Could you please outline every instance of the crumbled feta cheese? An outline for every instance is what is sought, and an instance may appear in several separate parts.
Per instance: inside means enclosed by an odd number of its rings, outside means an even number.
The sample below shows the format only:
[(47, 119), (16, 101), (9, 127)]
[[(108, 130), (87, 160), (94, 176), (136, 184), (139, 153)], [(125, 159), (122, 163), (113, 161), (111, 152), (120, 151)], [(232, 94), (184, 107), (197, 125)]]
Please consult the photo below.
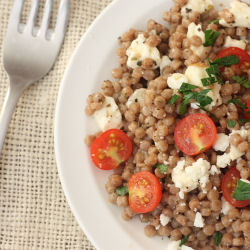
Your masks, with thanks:
[(129, 98), (126, 104), (127, 107), (129, 107), (132, 103), (137, 102), (142, 106), (143, 106), (145, 94), (146, 93), (146, 89), (144, 88), (139, 88), (141, 89), (136, 89), (134, 92)]
[(213, 147), (215, 149), (213, 150), (219, 151), (223, 151), (224, 153), (229, 146), (229, 136), (223, 133), (219, 133), (217, 136), (217, 138), (216, 142)]
[(105, 99), (105, 101), (103, 107), (99, 110), (95, 111), (94, 116), (95, 119), (97, 123), (103, 132), (104, 131), (113, 128), (120, 128), (122, 124), (122, 116), (120, 111), (114, 99), (114, 98), (106, 96)]
[(243, 127), (239, 130), (234, 130), (230, 133), (229, 137), (233, 136), (232, 135), (237, 133), (238, 134), (245, 140), (246, 140), (248, 135), (248, 131)]
[(170, 66), (171, 65), (171, 61), (168, 56), (163, 56), (161, 60), (160, 67), (160, 71), (163, 72), (163, 71), (166, 66)]
[(230, 149), (229, 155), (231, 160), (233, 161), (239, 158), (245, 154), (245, 153), (241, 151), (236, 147), (232, 145), (231, 144)]
[(229, 11), (233, 14), (235, 18), (234, 22), (230, 23), (227, 23), (225, 19), (221, 18), (219, 22), (222, 26), (229, 27), (245, 27), (249, 29), (250, 27), (250, 6), (247, 4), (243, 2), (236, 0), (232, 2), (231, 2)]
[(210, 174), (212, 175), (219, 174), (222, 172), (214, 165), (212, 165), (210, 170)]
[(187, 4), (182, 7), (181, 12), (182, 16), (184, 17), (188, 16), (189, 13), (193, 11), (195, 11), (199, 13), (202, 13), (212, 9), (214, 6), (212, 0), (189, 0)]
[(127, 66), (131, 68), (135, 68), (139, 66), (142, 61), (147, 58), (150, 58), (155, 61), (155, 68), (159, 67), (161, 63), (161, 58), (159, 50), (155, 47), (153, 47), (149, 46), (146, 42), (146, 39), (143, 34), (139, 34), (137, 38), (133, 41), (128, 49), (127, 49), (126, 53), (127, 57), (128, 55)]
[[(190, 23), (188, 27), (187, 38), (190, 39), (194, 36), (197, 36), (201, 38), (202, 42), (202, 45), (205, 41), (205, 34), (202, 30), (201, 24), (196, 25), (193, 21), (192, 23)], [(207, 56), (209, 52), (210, 48), (208, 47), (204, 47), (203, 45), (197, 46), (191, 45), (190, 48), (193, 52), (195, 54), (201, 58), (203, 58)]]
[(230, 36), (227, 36), (225, 40), (224, 46), (225, 48), (234, 47), (238, 47), (244, 50), (245, 50), (246, 46), (246, 42), (243, 40), (232, 39)]
[(218, 106), (222, 104), (222, 99), (220, 95), (220, 93), (221, 85), (217, 83), (216, 83), (209, 87), (211, 90), (207, 95), (213, 99), (213, 102), (206, 107), (210, 110), (215, 106)]
[(172, 89), (177, 90), (181, 87), (182, 83), (187, 83), (188, 81), (187, 77), (183, 74), (179, 73), (175, 73), (171, 75), (170, 75), (167, 80), (167, 82), (168, 86)]
[(186, 72), (185, 70), (185, 75), (189, 83), (200, 87), (203, 88), (203, 86), (201, 80), (203, 78), (207, 78), (208, 76), (206, 70), (208, 67), (208, 65), (203, 63), (196, 63), (187, 67)]
[(224, 153), (223, 155), (217, 155), (217, 160), (216, 165), (220, 168), (224, 168), (228, 165), (229, 165), (231, 161), (230, 157), (228, 153)]
[(204, 220), (200, 212), (197, 212), (195, 218), (194, 222), (194, 226), (197, 227), (201, 228), (204, 227)]
[(210, 164), (209, 162), (201, 158), (200, 158), (190, 166), (185, 167), (185, 160), (180, 160), (177, 164), (177, 166), (173, 169), (172, 174), (172, 179), (175, 184), (176, 187), (180, 188), (181, 193), (182, 192), (189, 192), (193, 190), (199, 186), (199, 185), (203, 188), (205, 187), (207, 182), (209, 178), (209, 174)]
[(168, 245), (167, 246), (167, 250), (194, 250), (193, 248), (183, 245), (181, 247), (179, 246), (181, 242), (180, 240), (178, 241), (170, 241)]
[(160, 222), (162, 226), (165, 226), (170, 222), (170, 218), (167, 216), (163, 214), (161, 214), (160, 217)]
[(223, 196), (222, 199), (222, 208), (221, 212), (225, 215), (227, 215), (230, 209), (233, 208), (224, 198)]

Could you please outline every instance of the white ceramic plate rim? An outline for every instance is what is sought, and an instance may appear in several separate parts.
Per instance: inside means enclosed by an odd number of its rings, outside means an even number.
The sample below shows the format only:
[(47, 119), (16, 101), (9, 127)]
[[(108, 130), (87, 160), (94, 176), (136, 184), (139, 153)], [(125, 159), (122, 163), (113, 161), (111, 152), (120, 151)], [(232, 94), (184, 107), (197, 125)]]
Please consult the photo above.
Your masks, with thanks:
[[(147, 20), (153, 18), (160, 22), (162, 14), (173, 5), (172, 0), (114, 0), (94, 22), (82, 38), (70, 61), (60, 87), (56, 109), (55, 124), (55, 151), (59, 174), (63, 189), (72, 211), (81, 227), (97, 249), (106, 250), (146, 250), (155, 249), (162, 250), (167, 248), (168, 242), (167, 238), (163, 240), (159, 237), (152, 239), (145, 237), (143, 231), (143, 225), (136, 220), (129, 222), (125, 222), (121, 217), (119, 209), (106, 201), (108, 197), (104, 189), (105, 180), (110, 173), (104, 172), (92, 166), (87, 147), (84, 144), (84, 137), (92, 131), (92, 121), (84, 115), (84, 108), (86, 101), (87, 95), (100, 87), (102, 80), (111, 79), (110, 71), (117, 65), (117, 58), (115, 55), (115, 49), (117, 46), (116, 38), (131, 27), (145, 29)], [(94, 86), (82, 85), (86, 82)], [(226, 1), (221, 0), (216, 3), (218, 4)], [(113, 27), (111, 29), (104, 30), (108, 27)], [(104, 34), (105, 39), (102, 40)], [(79, 78), (82, 79), (82, 84)]]

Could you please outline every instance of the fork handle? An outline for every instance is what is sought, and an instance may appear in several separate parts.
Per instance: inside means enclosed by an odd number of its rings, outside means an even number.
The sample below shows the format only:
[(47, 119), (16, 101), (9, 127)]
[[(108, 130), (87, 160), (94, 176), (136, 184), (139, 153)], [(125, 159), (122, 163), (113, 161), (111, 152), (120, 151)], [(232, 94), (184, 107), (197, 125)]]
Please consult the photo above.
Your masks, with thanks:
[(18, 100), (22, 93), (24, 88), (23, 87), (23, 86), (11, 84), (7, 92), (7, 94), (4, 101), (3, 106), (1, 113), (0, 120), (0, 153), (1, 153), (5, 138), (11, 118)]

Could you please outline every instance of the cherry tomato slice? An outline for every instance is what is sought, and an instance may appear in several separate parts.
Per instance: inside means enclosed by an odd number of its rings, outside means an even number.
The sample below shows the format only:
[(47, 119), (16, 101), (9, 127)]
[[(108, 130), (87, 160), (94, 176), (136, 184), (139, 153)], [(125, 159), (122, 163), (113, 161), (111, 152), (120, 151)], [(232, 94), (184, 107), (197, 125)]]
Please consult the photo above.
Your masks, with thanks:
[(235, 168), (237, 167), (233, 167), (225, 174), (222, 180), (222, 186), (223, 195), (225, 198), (232, 206), (237, 207), (244, 207), (249, 205), (250, 204), (250, 200), (241, 201), (237, 201), (234, 197), (233, 199), (233, 194), (237, 186), (237, 183), (240, 178), (240, 172)]
[(194, 114), (188, 116), (181, 120), (177, 126), (176, 125), (174, 136), (176, 144), (180, 150), (184, 153), (188, 155), (196, 155), (201, 153), (207, 150), (213, 146), (217, 138), (217, 130), (215, 125), (211, 118), (205, 114), (198, 113)]
[(135, 212), (140, 213), (146, 213), (154, 210), (159, 204), (161, 200), (162, 196), (162, 188), (161, 184), (159, 180), (155, 175), (150, 172), (145, 171), (143, 172), (139, 172), (135, 174), (130, 178), (129, 185), (129, 204), (130, 206)]
[(247, 71), (250, 67), (250, 55), (244, 50), (237, 47), (230, 47), (225, 49), (221, 51), (220, 51), (216, 58), (220, 58), (232, 55), (235, 55), (239, 57), (240, 61), (241, 62), (237, 65), (233, 65), (231, 66), (237, 74), (246, 73)]
[(250, 98), (247, 103), (247, 109), (245, 109), (245, 117), (246, 119), (250, 119)]
[(110, 129), (99, 136), (93, 143), (91, 147), (91, 156), (93, 161), (98, 168), (105, 170), (109, 170), (114, 169), (129, 158), (132, 152), (132, 144), (131, 140), (126, 133), (121, 130), (117, 129)]

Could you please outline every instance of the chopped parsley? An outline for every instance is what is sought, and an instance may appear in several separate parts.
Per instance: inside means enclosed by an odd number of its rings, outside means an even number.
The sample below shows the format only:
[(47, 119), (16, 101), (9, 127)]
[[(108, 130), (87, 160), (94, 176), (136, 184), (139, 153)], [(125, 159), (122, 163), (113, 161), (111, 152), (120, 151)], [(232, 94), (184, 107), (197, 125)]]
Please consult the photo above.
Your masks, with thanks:
[(162, 164), (157, 164), (156, 167), (159, 168), (160, 172), (164, 174), (166, 174), (167, 170), (168, 170), (169, 166)]
[(237, 187), (235, 191), (234, 192), (233, 196), (236, 200), (240, 201), (249, 200), (250, 198), (250, 182), (245, 181), (241, 179), (239, 181), (238, 179)]
[(184, 93), (184, 94), (194, 89), (198, 88), (198, 86), (187, 83), (182, 83), (181, 88), (180, 86), (179, 92)]
[(218, 24), (220, 20), (221, 19), (217, 19), (210, 21), (209, 24)]
[(217, 39), (220, 35), (221, 33), (217, 31), (215, 31), (211, 29), (210, 30), (206, 30), (205, 33), (205, 41), (204, 46), (206, 47), (213, 46)]
[(207, 89), (200, 91), (202, 92), (196, 92), (192, 90), (199, 88), (198, 86), (186, 83), (183, 83), (180, 88), (179, 91), (179, 92), (183, 93), (184, 97), (183, 98), (183, 102), (179, 109), (179, 114), (182, 115), (186, 114), (188, 107), (189, 103), (190, 105), (191, 100), (194, 100), (199, 103), (201, 107), (204, 107), (212, 103), (213, 101), (213, 99), (211, 97), (207, 96), (207, 93), (212, 90), (211, 89)]
[(124, 196), (128, 194), (129, 192), (129, 190), (127, 186), (121, 186), (123, 187), (119, 187), (116, 189), (116, 193), (121, 196)]
[(233, 103), (238, 106), (242, 108), (243, 109), (247, 109), (247, 106), (243, 103), (237, 98), (234, 98), (230, 100), (229, 99), (228, 103)]
[(170, 104), (174, 104), (180, 99), (180, 95), (175, 95), (177, 94), (173, 95), (170, 101)]
[(250, 119), (245, 119), (243, 118), (238, 120), (240, 124), (244, 124), (245, 123), (250, 122)]
[(218, 246), (220, 245), (223, 235), (221, 232), (216, 232), (215, 239), (217, 247)]
[(179, 245), (180, 247), (185, 244), (188, 240), (190, 236), (190, 234), (189, 234), (185, 236), (181, 241)]
[(220, 66), (229, 66), (234, 65), (239, 63), (240, 61), (239, 57), (234, 55), (229, 55), (229, 56), (218, 58), (210, 64), (212, 64), (212, 65), (216, 64)]
[(234, 128), (236, 126), (237, 122), (233, 120), (228, 120), (228, 125), (230, 128)]
[(250, 88), (250, 81), (248, 80), (246, 76), (234, 76), (233, 79), (234, 80), (241, 85), (246, 88)]

